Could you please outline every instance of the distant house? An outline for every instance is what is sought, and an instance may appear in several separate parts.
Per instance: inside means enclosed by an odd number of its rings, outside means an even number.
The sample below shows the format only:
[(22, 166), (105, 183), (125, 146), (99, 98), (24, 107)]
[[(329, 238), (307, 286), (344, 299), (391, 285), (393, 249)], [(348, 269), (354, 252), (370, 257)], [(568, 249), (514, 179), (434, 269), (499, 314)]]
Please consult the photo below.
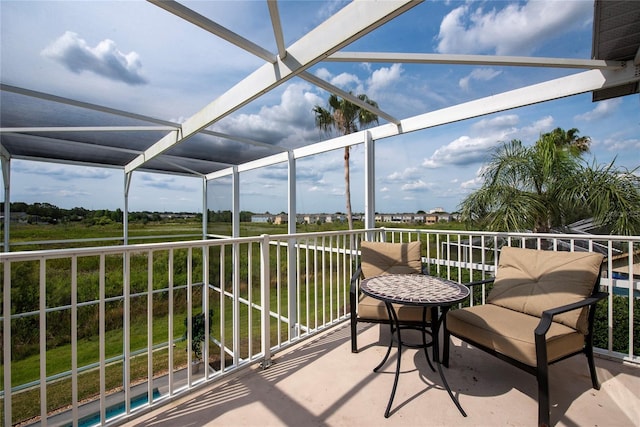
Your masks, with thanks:
[(251, 215), (251, 222), (254, 223), (270, 223), (274, 222), (273, 216), (269, 214), (255, 214)]
[(281, 214), (274, 216), (272, 220), (273, 224), (279, 225), (288, 223), (288, 215), (284, 214)]

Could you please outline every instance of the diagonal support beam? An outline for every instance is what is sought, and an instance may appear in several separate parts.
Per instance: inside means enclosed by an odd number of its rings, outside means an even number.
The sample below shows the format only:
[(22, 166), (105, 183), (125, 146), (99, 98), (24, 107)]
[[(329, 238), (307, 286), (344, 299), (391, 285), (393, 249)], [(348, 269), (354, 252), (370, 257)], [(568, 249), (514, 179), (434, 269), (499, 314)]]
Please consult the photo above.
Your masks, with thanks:
[(439, 64), (474, 65), (519, 66), (534, 67), (580, 69), (607, 69), (618, 70), (625, 67), (625, 61), (564, 58), (508, 56), (483, 55), (440, 54), (418, 53), (372, 52), (337, 52), (326, 58), (325, 62), (361, 62), (394, 63)]
[(273, 64), (266, 63), (182, 124), (182, 134), (172, 133), (161, 139), (125, 167), (126, 172), (135, 170), (151, 159), (192, 136), (198, 132), (254, 100), (307, 69), (323, 59), (420, 3), (420, 1), (401, 0), (377, 2), (374, 7), (366, 0), (356, 0), (345, 7), (291, 46), (286, 57)]
[(267, 50), (218, 24), (177, 2), (172, 0), (146, 0), (157, 6), (229, 42), (259, 57), (267, 62), (272, 63), (276, 61), (276, 56)]
[(277, 0), (268, 0), (268, 6), (276, 43), (278, 50), (278, 54), (281, 59), (286, 57), (287, 53), (283, 34), (281, 21), (277, 3)]

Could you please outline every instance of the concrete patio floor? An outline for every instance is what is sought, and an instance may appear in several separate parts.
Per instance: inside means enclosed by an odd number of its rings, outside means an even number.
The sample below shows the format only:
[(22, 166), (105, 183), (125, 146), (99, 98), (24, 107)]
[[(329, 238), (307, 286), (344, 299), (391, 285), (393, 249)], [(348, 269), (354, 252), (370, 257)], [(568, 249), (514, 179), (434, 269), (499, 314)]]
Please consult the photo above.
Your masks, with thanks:
[[(385, 419), (384, 413), (393, 383), (396, 359), (395, 348), (390, 359), (378, 374), (371, 371), (382, 359), (386, 350), (387, 329), (380, 330), (378, 325), (364, 325), (359, 328), (359, 353), (351, 354), (349, 326), (345, 323), (275, 356), (271, 367), (265, 370), (253, 367), (130, 420), (125, 426), (393, 426), (487, 426), (491, 425), (532, 426), (537, 425), (537, 385), (534, 377), (478, 350), (456, 341), (452, 349), (450, 367), (445, 370), (445, 376), (468, 416), (462, 416), (443, 387), (439, 375), (428, 367), (422, 350), (404, 349), (402, 357), (402, 370), (390, 417)], [(552, 424), (562, 426), (640, 426), (640, 367), (600, 358), (596, 359), (597, 372), (602, 385), (599, 391), (592, 389), (586, 361), (582, 355), (554, 364), (550, 369), (551, 416)]]

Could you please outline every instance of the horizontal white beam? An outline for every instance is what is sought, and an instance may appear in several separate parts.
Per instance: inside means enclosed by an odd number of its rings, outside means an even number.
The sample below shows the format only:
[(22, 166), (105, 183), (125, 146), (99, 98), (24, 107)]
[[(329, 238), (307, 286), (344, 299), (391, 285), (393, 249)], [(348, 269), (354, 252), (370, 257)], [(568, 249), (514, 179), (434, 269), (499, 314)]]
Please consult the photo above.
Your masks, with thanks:
[[(619, 71), (603, 70), (591, 70), (529, 86), (457, 105), (410, 118), (402, 121), (401, 126), (403, 133), (419, 130), (463, 120), (561, 98), (627, 83), (634, 80), (640, 80), (640, 76), (634, 77), (633, 67), (627, 67)], [(383, 134), (372, 130), (373, 139), (380, 139), (397, 133)]]
[(181, 135), (170, 134), (164, 137), (127, 165), (125, 171), (130, 172), (140, 167), (147, 161), (192, 136), (196, 133), (247, 104), (305, 70), (326, 57), (375, 29), (419, 3), (406, 0), (377, 2), (374, 8), (369, 1), (358, 0), (349, 4), (295, 43), (289, 48), (287, 56), (273, 64), (265, 64), (183, 123)]
[(66, 132), (126, 132), (149, 131), (161, 131), (165, 132), (178, 130), (175, 126), (103, 126), (101, 127), (26, 127), (4, 128), (0, 128), (0, 133), (17, 133)]
[[(370, 132), (373, 140), (377, 140), (406, 133), (425, 129), (511, 109), (575, 95), (600, 89), (617, 86), (635, 81), (640, 81), (640, 76), (635, 75), (634, 67), (630, 66), (618, 71), (606, 70), (591, 70), (487, 97), (454, 106), (412, 117), (402, 120), (400, 126), (388, 124), (370, 128), (365, 131), (339, 137), (298, 148), (293, 151), (296, 159), (346, 147), (364, 142), (365, 136), (364, 132)], [(224, 172), (220, 171), (218, 177), (224, 176)], [(279, 159), (270, 164), (280, 163)]]
[(139, 114), (116, 109), (100, 105), (80, 101), (72, 99), (32, 90), (6, 84), (0, 83), (0, 90), (27, 96), (82, 108), (134, 119), (167, 126), (179, 126), (179, 124)]
[(284, 162), (288, 161), (288, 152), (283, 152), (285, 153), (280, 153), (252, 161), (244, 163), (238, 166), (238, 172), (244, 172)]
[(472, 65), (522, 66), (553, 68), (598, 69), (622, 69), (625, 65), (624, 61), (595, 60), (585, 59), (506, 56), (480, 55), (436, 54), (414, 53), (388, 53), (366, 52), (349, 52), (341, 51), (333, 54), (326, 58), (325, 62), (370, 62), (403, 63), (438, 64)]

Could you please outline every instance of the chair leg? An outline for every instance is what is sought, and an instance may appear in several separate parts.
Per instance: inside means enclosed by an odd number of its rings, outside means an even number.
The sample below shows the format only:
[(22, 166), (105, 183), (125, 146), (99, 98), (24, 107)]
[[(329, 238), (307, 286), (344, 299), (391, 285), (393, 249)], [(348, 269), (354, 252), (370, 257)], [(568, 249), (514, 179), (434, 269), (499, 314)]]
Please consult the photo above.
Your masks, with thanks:
[(600, 390), (600, 383), (599, 383), (595, 366), (592, 346), (587, 345), (585, 349), (585, 353), (587, 358), (589, 368), (592, 382), (593, 389)]
[(446, 316), (443, 321), (443, 353), (441, 361), (442, 365), (448, 368), (449, 366), (449, 357), (450, 345), (451, 337), (446, 326)]
[(549, 395), (548, 372), (548, 367), (546, 361), (542, 362), (542, 364), (539, 360), (537, 368), (538, 396), (539, 405), (538, 416), (538, 426), (550, 426), (550, 402)]
[(351, 351), (352, 353), (356, 353), (358, 352), (357, 341), (357, 320), (352, 313), (351, 322)]

